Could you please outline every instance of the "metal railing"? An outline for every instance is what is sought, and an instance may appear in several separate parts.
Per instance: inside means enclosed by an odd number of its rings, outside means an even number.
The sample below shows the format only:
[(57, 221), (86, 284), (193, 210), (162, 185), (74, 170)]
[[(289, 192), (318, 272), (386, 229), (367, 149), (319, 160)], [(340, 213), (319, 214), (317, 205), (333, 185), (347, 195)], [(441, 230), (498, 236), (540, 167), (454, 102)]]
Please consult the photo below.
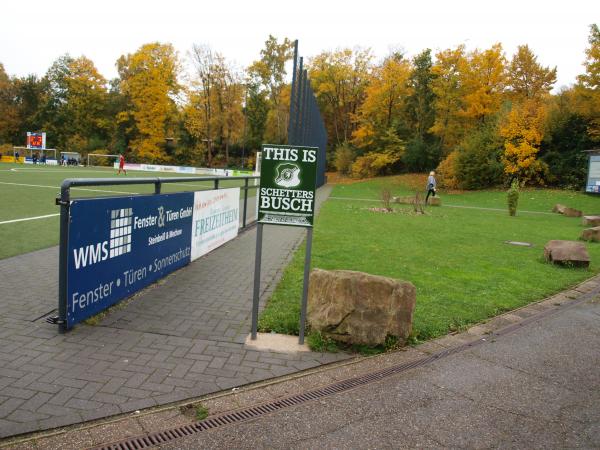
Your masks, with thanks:
[[(166, 184), (193, 182), (213, 182), (212, 189), (219, 190), (220, 181), (227, 181), (244, 180), (243, 186), (237, 186), (244, 192), (243, 203), (243, 216), (241, 229), (246, 228), (249, 224), (247, 220), (248, 204), (248, 192), (252, 189), (258, 189), (259, 176), (238, 176), (230, 177), (205, 176), (201, 177), (164, 177), (119, 179), (111, 178), (93, 178), (65, 179), (61, 185), (60, 197), (56, 199), (56, 204), (60, 206), (60, 229), (59, 252), (59, 265), (58, 316), (48, 320), (59, 325), (59, 333), (67, 332), (67, 285), (68, 263), (68, 243), (70, 218), (69, 211), (71, 200), (71, 188), (75, 187), (94, 186), (145, 185), (154, 185), (154, 194), (161, 194), (162, 186)], [(250, 184), (250, 180), (256, 180), (256, 184)], [(143, 194), (130, 194), (130, 196), (145, 195)], [(189, 191), (196, 191), (199, 189), (192, 189)]]

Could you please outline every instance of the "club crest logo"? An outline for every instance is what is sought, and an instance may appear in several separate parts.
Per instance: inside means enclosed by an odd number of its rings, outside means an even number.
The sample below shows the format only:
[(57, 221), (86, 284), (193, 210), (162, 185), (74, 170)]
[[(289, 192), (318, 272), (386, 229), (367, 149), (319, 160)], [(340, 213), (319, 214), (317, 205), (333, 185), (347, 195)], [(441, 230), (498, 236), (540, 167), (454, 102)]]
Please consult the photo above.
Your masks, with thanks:
[(278, 186), (286, 188), (294, 187), (298, 186), (301, 182), (299, 177), (300, 173), (300, 168), (296, 164), (288, 163), (280, 164), (276, 169), (276, 176), (274, 181)]

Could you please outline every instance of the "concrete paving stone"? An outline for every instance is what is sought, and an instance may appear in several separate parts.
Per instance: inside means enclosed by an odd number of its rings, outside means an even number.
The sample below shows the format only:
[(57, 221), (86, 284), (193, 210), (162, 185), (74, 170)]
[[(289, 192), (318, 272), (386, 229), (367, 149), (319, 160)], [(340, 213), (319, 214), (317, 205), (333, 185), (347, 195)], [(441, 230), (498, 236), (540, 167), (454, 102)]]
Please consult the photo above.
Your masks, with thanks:
[(208, 366), (209, 368), (218, 369), (222, 368), (225, 363), (227, 362), (227, 358), (221, 357), (215, 357), (210, 363)]
[(76, 388), (80, 389), (84, 387), (89, 382), (81, 379), (76, 379), (64, 377), (58, 377), (54, 382), (55, 385)]
[(156, 383), (161, 383), (164, 379), (168, 377), (170, 370), (168, 369), (156, 369), (152, 375), (147, 379), (147, 382)]
[(4, 396), (27, 400), (34, 396), (37, 392), (29, 389), (17, 388), (9, 386), (2, 389), (2, 393)]
[[(79, 411), (70, 408), (70, 413), (64, 415), (51, 417), (46, 419), (40, 420), (38, 423), (38, 428), (43, 430), (61, 427), (82, 422), (83, 420)], [(31, 431), (37, 429), (34, 427)]]
[(44, 392), (52, 394), (55, 394), (61, 390), (64, 387), (57, 384), (35, 382), (28, 384), (28, 389), (29, 389), (40, 392)]
[(18, 409), (9, 414), (5, 419), (12, 422), (23, 423), (28, 423), (35, 422), (40, 420), (47, 419), (49, 415), (30, 411), (22, 409)]
[(88, 400), (102, 388), (105, 384), (94, 382), (90, 382), (73, 397), (80, 399)]
[(69, 387), (65, 387), (59, 392), (50, 399), (49, 398), (48, 403), (57, 405), (62, 406), (77, 393), (80, 389)]
[(227, 377), (232, 378), (236, 376), (236, 371), (231, 370), (219, 369), (210, 368), (206, 368), (203, 373), (203, 374), (212, 375), (218, 378), (223, 377)]
[(141, 399), (146, 398), (150, 396), (150, 392), (149, 391), (136, 388), (134, 388), (120, 387), (116, 392), (117, 395), (121, 395), (125, 397), (130, 397), (134, 399)]
[(27, 400), (14, 397), (10, 397), (0, 405), (0, 418), (3, 418), (9, 415), (23, 404)]
[(119, 406), (112, 404), (104, 404), (99, 407), (94, 409), (84, 410), (80, 412), (81, 416), (84, 421), (90, 421), (107, 417), (113, 416), (121, 413), (121, 409)]
[(21, 370), (17, 370), (6, 367), (0, 367), (0, 377), (7, 377), (17, 379), (24, 377), (27, 373), (27, 372)]
[(133, 399), (123, 403), (119, 405), (121, 412), (129, 412), (143, 409), (155, 406), (158, 404), (156, 399), (147, 395), (146, 397), (138, 399)]
[(51, 419), (45, 419), (40, 421), (34, 420), (24, 423), (9, 421), (7, 425), (0, 427), (0, 438), (16, 435), (28, 433), (35, 431), (47, 420)]
[(124, 385), (125, 387), (136, 388), (140, 386), (142, 384), (148, 379), (150, 375), (149, 374), (137, 373), (132, 376), (126, 381)]
[(69, 415), (74, 409), (47, 403), (42, 405), (38, 408), (38, 412), (52, 416), (58, 416)]
[(68, 408), (72, 408), (78, 410), (90, 410), (97, 409), (102, 406), (102, 403), (95, 401), (87, 400), (76, 398), (72, 398), (63, 405)]
[(195, 386), (195, 382), (191, 380), (169, 376), (168, 377), (164, 379), (162, 383), (165, 385), (180, 387), (187, 388)]
[(149, 391), (152, 391), (153, 395), (155, 395), (158, 393), (169, 393), (173, 391), (174, 387), (173, 385), (168, 384), (164, 382), (162, 383), (158, 383), (146, 382), (140, 386), (140, 390), (141, 389)]
[(203, 360), (197, 360), (190, 369), (190, 372), (204, 372), (204, 371), (208, 366), (210, 362), (211, 361)]
[(18, 408), (32, 412), (38, 411), (40, 407), (47, 403), (47, 402), (53, 395), (48, 393), (38, 392), (32, 397), (24, 403)]

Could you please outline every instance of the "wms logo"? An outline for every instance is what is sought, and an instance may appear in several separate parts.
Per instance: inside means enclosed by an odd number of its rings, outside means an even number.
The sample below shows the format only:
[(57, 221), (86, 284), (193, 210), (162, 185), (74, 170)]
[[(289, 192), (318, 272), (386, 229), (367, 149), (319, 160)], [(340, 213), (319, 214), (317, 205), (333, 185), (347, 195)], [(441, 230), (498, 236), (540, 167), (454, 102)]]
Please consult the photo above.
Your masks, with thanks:
[(110, 258), (118, 256), (122, 254), (131, 252), (132, 219), (132, 208), (125, 209), (113, 210), (111, 211), (110, 252)]
[(88, 266), (107, 259), (112, 258), (131, 252), (131, 245), (133, 213), (130, 207), (125, 209), (111, 210), (110, 225), (110, 240), (73, 249), (74, 257), (75, 269)]

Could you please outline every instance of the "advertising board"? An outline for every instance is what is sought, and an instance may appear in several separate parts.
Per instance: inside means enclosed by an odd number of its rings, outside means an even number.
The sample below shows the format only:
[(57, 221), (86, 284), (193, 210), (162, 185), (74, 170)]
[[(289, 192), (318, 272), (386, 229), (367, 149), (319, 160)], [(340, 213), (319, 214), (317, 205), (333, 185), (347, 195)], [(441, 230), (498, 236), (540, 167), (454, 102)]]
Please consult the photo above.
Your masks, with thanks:
[(600, 155), (590, 155), (588, 173), (588, 177), (586, 185), (586, 192), (593, 193), (600, 193)]
[(70, 202), (70, 219), (67, 250), (66, 329), (94, 315), (172, 272), (186, 265), (196, 258), (220, 246), (237, 235), (239, 219), (239, 187), (234, 189), (95, 199), (80, 199)]

